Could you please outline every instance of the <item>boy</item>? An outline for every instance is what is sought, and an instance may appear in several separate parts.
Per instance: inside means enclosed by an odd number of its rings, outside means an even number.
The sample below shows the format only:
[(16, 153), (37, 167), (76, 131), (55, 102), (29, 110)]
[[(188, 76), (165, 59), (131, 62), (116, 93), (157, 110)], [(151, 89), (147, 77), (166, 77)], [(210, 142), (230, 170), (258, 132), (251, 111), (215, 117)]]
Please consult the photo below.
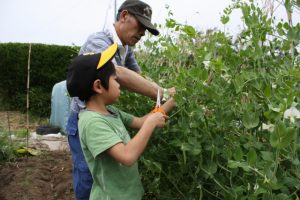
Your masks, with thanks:
[[(154, 129), (165, 125), (166, 115), (160, 112), (151, 113), (140, 118), (131, 115), (121, 111), (110, 105), (116, 102), (120, 94), (119, 84), (116, 79), (115, 69), (111, 60), (115, 54), (117, 49), (117, 44), (115, 43), (103, 52), (95, 54), (86, 54), (76, 57), (68, 68), (67, 77), (67, 88), (71, 97), (76, 96), (86, 103), (86, 109), (79, 114), (79, 133), (80, 141), (84, 155), (93, 178), (93, 184), (90, 196), (90, 200), (114, 199), (119, 200), (140, 200), (143, 194), (143, 190), (138, 171), (137, 160), (144, 150), (151, 136)], [(171, 98), (162, 107), (166, 113), (170, 111), (176, 106), (175, 101)], [(126, 126), (133, 128), (139, 129), (138, 133), (131, 139), (125, 127)]]

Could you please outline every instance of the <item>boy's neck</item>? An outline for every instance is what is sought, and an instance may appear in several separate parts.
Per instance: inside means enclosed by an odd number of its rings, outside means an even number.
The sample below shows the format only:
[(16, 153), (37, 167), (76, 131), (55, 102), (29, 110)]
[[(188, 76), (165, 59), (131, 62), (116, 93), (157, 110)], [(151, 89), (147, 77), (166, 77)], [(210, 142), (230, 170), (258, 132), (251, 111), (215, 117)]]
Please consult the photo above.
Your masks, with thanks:
[(89, 110), (103, 114), (108, 115), (106, 114), (110, 114), (110, 113), (107, 109), (105, 104), (103, 102), (93, 101), (89, 101), (87, 102), (86, 103), (86, 108)]

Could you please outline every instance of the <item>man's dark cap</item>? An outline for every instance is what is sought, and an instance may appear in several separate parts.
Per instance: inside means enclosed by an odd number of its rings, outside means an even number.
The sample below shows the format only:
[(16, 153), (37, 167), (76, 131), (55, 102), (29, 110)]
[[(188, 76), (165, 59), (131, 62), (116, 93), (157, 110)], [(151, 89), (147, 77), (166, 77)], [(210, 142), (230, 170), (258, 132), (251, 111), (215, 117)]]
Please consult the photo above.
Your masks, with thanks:
[(159, 32), (151, 22), (152, 11), (151, 7), (147, 4), (139, 0), (126, 0), (120, 7), (118, 11), (119, 12), (126, 10), (131, 14), (135, 16), (140, 23), (151, 33), (156, 36), (159, 35)]
[(109, 47), (101, 53), (86, 53), (75, 57), (71, 63), (68, 67), (67, 72), (67, 88), (68, 92), (71, 97), (79, 97), (80, 99), (84, 99), (92, 95), (91, 93), (91, 89), (95, 80), (97, 79), (97, 72), (100, 68), (104, 66), (109, 65), (113, 67), (112, 61), (111, 61), (115, 54), (117, 49), (117, 44), (115, 43)]

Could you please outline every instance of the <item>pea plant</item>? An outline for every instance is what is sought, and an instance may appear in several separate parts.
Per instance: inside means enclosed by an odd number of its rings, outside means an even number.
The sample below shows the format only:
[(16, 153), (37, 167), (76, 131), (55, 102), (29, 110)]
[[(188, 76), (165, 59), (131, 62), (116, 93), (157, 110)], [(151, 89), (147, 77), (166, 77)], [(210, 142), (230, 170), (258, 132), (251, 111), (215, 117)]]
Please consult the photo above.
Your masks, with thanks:
[[(175, 97), (178, 107), (171, 113), (167, 127), (156, 131), (140, 162), (142, 178), (148, 199), (185, 199), (300, 199), (300, 163), (299, 159), (300, 147), (299, 129), (300, 125), (299, 99), (300, 95), (299, 45), (300, 37), (300, 24), (293, 25), (283, 21), (277, 22), (253, 1), (233, 1), (232, 5), (225, 9), (221, 20), (224, 25), (230, 21), (230, 14), (233, 10), (237, 9), (242, 11), (245, 28), (235, 39), (226, 33), (216, 30), (209, 30), (205, 33), (200, 32), (191, 26), (179, 24), (173, 19), (171, 10), (165, 25), (160, 27), (167, 29), (166, 34), (154, 40), (147, 40), (144, 44), (144, 48), (137, 53), (145, 77), (150, 77), (156, 82), (165, 87), (176, 87), (177, 93)], [(126, 93), (121, 97), (122, 107), (127, 110), (131, 110), (139, 115), (147, 112), (153, 107), (154, 102), (146, 98), (138, 97)]]

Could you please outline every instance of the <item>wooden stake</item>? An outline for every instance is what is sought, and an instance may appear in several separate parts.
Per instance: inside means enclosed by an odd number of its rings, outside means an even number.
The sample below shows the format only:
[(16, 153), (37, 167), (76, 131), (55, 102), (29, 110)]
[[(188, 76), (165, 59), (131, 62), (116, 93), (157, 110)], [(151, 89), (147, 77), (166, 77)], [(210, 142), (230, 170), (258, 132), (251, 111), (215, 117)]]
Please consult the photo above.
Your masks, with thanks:
[(28, 59), (27, 74), (27, 93), (26, 110), (26, 116), (27, 120), (26, 118), (27, 128), (27, 150), (29, 146), (29, 97), (30, 75), (30, 65), (31, 49), (31, 44), (30, 42), (29, 47)]
[(9, 111), (5, 112), (7, 113), (8, 129), (8, 131), (10, 143), (11, 147), (12, 145), (12, 136), (10, 126), (11, 128), (10, 122)]

